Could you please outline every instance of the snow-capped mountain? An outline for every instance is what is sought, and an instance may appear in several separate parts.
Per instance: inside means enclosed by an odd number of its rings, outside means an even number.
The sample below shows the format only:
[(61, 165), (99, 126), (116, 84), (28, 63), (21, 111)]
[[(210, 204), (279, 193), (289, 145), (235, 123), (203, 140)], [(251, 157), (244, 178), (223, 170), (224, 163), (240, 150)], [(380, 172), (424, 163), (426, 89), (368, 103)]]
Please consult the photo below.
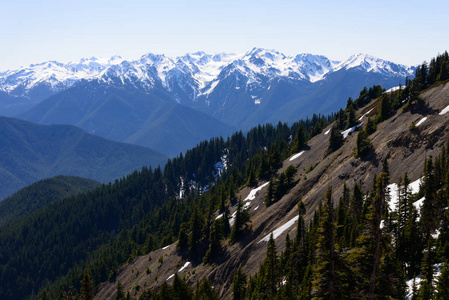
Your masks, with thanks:
[[(363, 88), (377, 84), (387, 89), (404, 82), (406, 76), (413, 77), (414, 69), (367, 55), (357, 54), (344, 61), (335, 61), (321, 55), (303, 54), (288, 56), (274, 50), (255, 48), (244, 54), (223, 53), (209, 54), (202, 52), (190, 53), (176, 58), (149, 53), (136, 60), (127, 60), (120, 57), (83, 59), (65, 64), (54, 62), (41, 63), (17, 70), (0, 73), (0, 115), (13, 116), (36, 122), (50, 124), (64, 122), (79, 126), (89, 132), (120, 141), (134, 142), (144, 136), (136, 133), (163, 124), (181, 124), (178, 120), (170, 119), (172, 115), (188, 120), (186, 115), (175, 114), (175, 105), (180, 105), (191, 110), (178, 109), (192, 115), (194, 110), (202, 112), (212, 118), (202, 122), (202, 126), (211, 129), (210, 126), (247, 129), (258, 124), (295, 121), (315, 113), (328, 114), (336, 111), (346, 104), (348, 97), (356, 97)], [(203, 137), (212, 137), (229, 131), (209, 130)], [(186, 123), (184, 130), (198, 131), (192, 119), (192, 124)], [(179, 153), (179, 148), (173, 147), (164, 153)], [(115, 118), (116, 131), (111, 129), (110, 118)], [(148, 138), (143, 140), (164, 140), (164, 136)], [(118, 122), (119, 118), (127, 121), (126, 125)], [(171, 111), (164, 112), (163, 107), (170, 107)], [(179, 127), (177, 138), (183, 135)], [(201, 140), (195, 140), (193, 145)], [(138, 129), (133, 128), (140, 124)]]
[(202, 52), (191, 53), (174, 58), (148, 53), (137, 60), (131, 61), (115, 56), (108, 59), (94, 57), (64, 64), (52, 61), (33, 65), (16, 70), (10, 70), (0, 74), (0, 90), (12, 96), (33, 97), (33, 90), (39, 88), (47, 91), (39, 93), (44, 97), (66, 89), (79, 81), (97, 79), (111, 83), (129, 83), (149, 90), (160, 84), (169, 91), (174, 92), (176, 98), (180, 103), (193, 102), (202, 96), (207, 98), (213, 91), (221, 78), (225, 77), (224, 71), (228, 75), (236, 72), (245, 79), (245, 86), (234, 87), (255, 90), (268, 88), (259, 85), (280, 78), (299, 81), (316, 82), (323, 80), (328, 74), (341, 70), (348, 70), (356, 68), (363, 71), (381, 74), (385, 76), (408, 76), (413, 75), (413, 69), (367, 55), (361, 54), (354, 55), (342, 62), (331, 60), (323, 56), (308, 54), (301, 54), (293, 56), (287, 56), (277, 51), (255, 48), (244, 54), (236, 54), (222, 53), (213, 55)]

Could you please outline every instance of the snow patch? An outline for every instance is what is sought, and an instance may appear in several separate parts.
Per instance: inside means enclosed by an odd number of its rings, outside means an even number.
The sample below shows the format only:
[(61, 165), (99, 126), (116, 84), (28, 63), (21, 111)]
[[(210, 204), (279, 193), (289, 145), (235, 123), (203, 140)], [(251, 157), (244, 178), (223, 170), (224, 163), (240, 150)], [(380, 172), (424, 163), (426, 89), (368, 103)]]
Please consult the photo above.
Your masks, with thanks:
[[(406, 281), (406, 300), (411, 300), (413, 295), (413, 283), (415, 280), (415, 288), (417, 292), (420, 288), (420, 284), (422, 280), (422, 275), (419, 275)], [(442, 263), (438, 263), (433, 265), (434, 269), (433, 276), (433, 282), (436, 283), (438, 279), (441, 274)]]
[(222, 213), (218, 215), (215, 219), (216, 220), (222, 218), (224, 214)]
[(184, 267), (181, 267), (178, 271), (179, 274), (181, 272), (190, 265), (190, 262), (186, 262), (183, 266)]
[(171, 274), (166, 280), (167, 281), (174, 277), (175, 274)]
[(254, 200), (257, 193), (258, 192), (263, 188), (269, 184), (269, 182), (267, 182), (262, 185), (250, 191), (249, 195), (243, 200), (246, 201), (250, 201)]
[(295, 224), (299, 217), (300, 216), (297, 216), (295, 217), (277, 229), (267, 235), (262, 239), (257, 243), (259, 243), (263, 241), (268, 242), (270, 238), (270, 235), (273, 234), (273, 238), (275, 239), (280, 236), (283, 232), (290, 228), (291, 226)]
[(425, 199), (425, 197), (422, 197), (422, 198), (418, 200), (413, 203), (414, 207), (416, 208), (419, 213), (421, 208), (421, 207)]
[(439, 114), (439, 115), (443, 115), (449, 112), (449, 105), (443, 109)]
[[(389, 188), (390, 195), (390, 199), (387, 204), (391, 212), (397, 210), (398, 201), (399, 197), (398, 190), (398, 186), (395, 182), (387, 186), (388, 190)], [(414, 194), (418, 193), (422, 178), (419, 178), (409, 184), (409, 188), (411, 193)], [(425, 198), (422, 198), (414, 203), (415, 207), (416, 207), (415, 203), (419, 202), (421, 200)], [(419, 212), (419, 208), (417, 208), (418, 210)]]
[(416, 126), (418, 126), (422, 124), (423, 122), (427, 120), (427, 117), (422, 118), (417, 124), (416, 122)]
[(232, 227), (235, 222), (236, 214), (236, 212), (234, 212), (231, 216), (229, 220), (229, 225)]
[(402, 89), (405, 87), (401, 86), (395, 86), (397, 87), (393, 87), (384, 92), (384, 93), (388, 93), (396, 91), (400, 89)]
[(325, 135), (329, 134), (329, 133), (331, 129), (331, 128), (327, 130), (324, 134)]
[(254, 208), (254, 211), (258, 209), (260, 207), (258, 206)]
[(292, 156), (289, 160), (290, 161), (292, 161), (301, 156), (304, 152), (305, 151), (302, 151)]
[(359, 121), (360, 121), (372, 111), (374, 109), (370, 109), (369, 111), (362, 115), (359, 119)]
[(343, 135), (343, 138), (347, 138), (349, 135), (351, 133), (355, 131), (355, 129), (361, 126), (362, 126), (363, 122), (359, 124), (346, 130), (340, 133)]

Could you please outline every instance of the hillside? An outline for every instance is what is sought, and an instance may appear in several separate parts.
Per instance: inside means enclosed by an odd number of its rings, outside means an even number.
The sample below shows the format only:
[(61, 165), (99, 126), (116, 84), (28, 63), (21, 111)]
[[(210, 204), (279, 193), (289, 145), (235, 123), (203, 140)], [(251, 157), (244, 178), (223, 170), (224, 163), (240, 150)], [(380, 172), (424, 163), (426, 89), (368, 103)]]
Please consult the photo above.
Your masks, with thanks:
[[(246, 200), (250, 192), (258, 190), (248, 187), (241, 190), (238, 195), (248, 206), (251, 217), (251, 229), (238, 243), (232, 244), (227, 242), (223, 244), (223, 255), (214, 258), (212, 265), (180, 256), (175, 243), (146, 255), (137, 257), (119, 270), (116, 280), (102, 285), (97, 292), (96, 299), (114, 298), (118, 281), (122, 284), (124, 291), (140, 294), (136, 286), (152, 289), (160, 287), (163, 282), (172, 283), (174, 274), (178, 272), (179, 276), (185, 276), (188, 283), (193, 285), (205, 278), (213, 282), (220, 298), (229, 298), (231, 294), (232, 276), (241, 266), (246, 274), (255, 275), (266, 254), (267, 241), (270, 233), (274, 232), (277, 251), (285, 250), (285, 238), (287, 233), (293, 238), (296, 234), (298, 209), (297, 204), (301, 199), (306, 207), (305, 221), (310, 222), (324, 196), (326, 188), (332, 187), (332, 197), (336, 208), (338, 199), (342, 196), (344, 183), (351, 191), (356, 182), (360, 182), (364, 191), (371, 189), (374, 176), (382, 171), (382, 160), (388, 159), (391, 175), (390, 183), (399, 183), (399, 179), (406, 171), (411, 181), (415, 181), (423, 176), (423, 168), (426, 158), (437, 155), (449, 139), (449, 114), (440, 114), (449, 104), (449, 83), (425, 91), (422, 95), (428, 105), (425, 109), (411, 112), (400, 109), (387, 120), (379, 124), (375, 132), (370, 137), (376, 152), (366, 159), (354, 158), (357, 132), (350, 135), (340, 149), (326, 156), (331, 125), (323, 129), (322, 133), (312, 138), (301, 155), (294, 155), (283, 161), (281, 168), (277, 170), (277, 175), (291, 165), (298, 167), (298, 173), (294, 180), (295, 184), (287, 195), (273, 205), (266, 207), (264, 200), (267, 190), (267, 181), (258, 181), (259, 191), (253, 200)], [(357, 118), (366, 123), (367, 118), (376, 116), (381, 106), (378, 99), (357, 112)], [(412, 122), (419, 125), (413, 130), (408, 129)], [(163, 257), (163, 264), (158, 261), (158, 257)], [(314, 166), (313, 170), (307, 172), (310, 166)], [(235, 208), (231, 208), (230, 215), (234, 212)], [(148, 268), (152, 273), (147, 273)]]
[(59, 175), (54, 177), (38, 181), (18, 191), (4, 200), (0, 202), (0, 226), (18, 217), (30, 214), (49, 203), (80, 193), (89, 191), (100, 186), (100, 183), (92, 180), (78, 177), (66, 176)]
[(206, 114), (178, 104), (172, 95), (162, 89), (155, 88), (148, 93), (136, 88), (131, 84), (123, 86), (119, 83), (112, 84), (96, 81), (82, 82), (43, 101), (25, 113), (21, 114), (18, 118), (43, 124), (70, 124), (81, 128), (92, 134), (113, 140), (142, 146), (153, 149), (172, 157), (193, 147), (200, 141), (222, 135), (226, 136), (235, 131), (233, 127), (225, 124)]
[[(419, 294), (422, 299), (429, 299), (433, 282), (441, 289), (449, 284), (432, 279), (435, 263), (448, 270), (449, 224), (446, 213), (448, 188), (449, 86), (446, 65), (449, 59), (444, 55), (431, 61), (431, 67), (418, 67), (415, 78), (394, 92), (387, 92), (379, 86), (363, 89), (356, 100), (348, 100), (345, 109), (326, 117), (318, 116), (292, 124), (260, 125), (246, 133), (238, 132), (226, 139), (216, 138), (203, 142), (177, 157), (169, 160), (163, 169), (143, 168), (120, 180), (92, 191), (54, 202), (0, 228), (0, 298), (5, 299), (25, 298), (38, 292), (41, 298), (55, 298), (59, 295), (90, 297), (95, 292), (97, 298), (182, 299), (201, 298), (211, 299), (236, 297), (287, 298), (297, 295), (302, 299), (346, 295), (356, 298), (406, 298), (406, 281), (421, 275)], [(326, 289), (326, 282), (331, 282), (336, 289)], [(333, 264), (337, 269), (325, 268)]]
[(137, 146), (110, 141), (87, 133), (75, 127), (66, 125), (58, 125), (46, 126), (11, 118), (0, 117), (0, 124), (0, 150), (3, 154), (0, 159), (0, 199), (7, 197), (19, 189), (39, 180), (58, 175), (69, 175), (87, 178), (106, 183), (114, 180), (144, 166), (165, 165), (167, 157), (162, 154), (152, 150)]

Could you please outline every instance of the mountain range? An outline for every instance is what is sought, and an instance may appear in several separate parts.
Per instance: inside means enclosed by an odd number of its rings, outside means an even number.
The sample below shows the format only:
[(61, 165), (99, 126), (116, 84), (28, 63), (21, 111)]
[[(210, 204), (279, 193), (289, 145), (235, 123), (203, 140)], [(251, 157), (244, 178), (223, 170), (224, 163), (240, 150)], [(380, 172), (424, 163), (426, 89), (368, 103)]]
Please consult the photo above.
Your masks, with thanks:
[(225, 136), (237, 129), (247, 129), (262, 123), (288, 122), (318, 114), (328, 114), (336, 111), (346, 104), (348, 97), (356, 97), (361, 89), (377, 84), (387, 89), (405, 82), (405, 78), (414, 76), (415, 69), (364, 54), (356, 54), (343, 61), (335, 61), (321, 55), (303, 54), (288, 56), (274, 50), (255, 48), (244, 54), (210, 54), (198, 52), (174, 58), (149, 53), (136, 60), (126, 60), (118, 56), (107, 59), (93, 57), (65, 64), (52, 61), (0, 73), (0, 115), (17, 116), (24, 119), (46, 124), (66, 123), (78, 126), (89, 132), (118, 141), (123, 141), (153, 148), (170, 156), (176, 155), (194, 146), (203, 139), (221, 135)]

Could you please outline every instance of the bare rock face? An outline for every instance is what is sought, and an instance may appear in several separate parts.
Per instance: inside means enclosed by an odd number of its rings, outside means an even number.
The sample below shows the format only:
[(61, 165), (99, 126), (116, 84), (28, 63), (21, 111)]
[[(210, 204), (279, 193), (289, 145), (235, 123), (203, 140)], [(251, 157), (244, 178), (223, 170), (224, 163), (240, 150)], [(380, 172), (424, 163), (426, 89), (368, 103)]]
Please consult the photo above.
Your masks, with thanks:
[[(306, 221), (310, 220), (319, 204), (324, 198), (324, 193), (327, 187), (332, 186), (334, 204), (336, 206), (342, 192), (345, 182), (350, 189), (359, 181), (365, 191), (371, 188), (374, 176), (380, 172), (383, 160), (387, 158), (389, 163), (392, 183), (398, 183), (399, 179), (406, 171), (412, 181), (421, 177), (425, 159), (432, 155), (436, 155), (449, 139), (449, 114), (440, 114), (449, 104), (449, 83), (426, 90), (422, 95), (427, 105), (418, 111), (404, 111), (400, 109), (397, 113), (378, 125), (376, 131), (370, 136), (375, 152), (363, 159), (354, 157), (356, 147), (357, 131), (346, 137), (343, 147), (326, 156), (329, 140), (328, 130), (332, 124), (308, 142), (307, 147), (303, 154), (286, 159), (278, 172), (282, 172), (291, 164), (299, 169), (295, 179), (296, 185), (278, 202), (268, 207), (264, 204), (263, 200), (267, 190), (266, 186), (257, 192), (254, 200), (247, 200), (251, 217), (251, 229), (238, 243), (224, 245), (225, 253), (220, 257), (216, 257), (213, 264), (204, 264), (200, 261), (188, 263), (186, 268), (180, 269), (187, 263), (177, 252), (174, 244), (165, 249), (161, 249), (137, 258), (120, 269), (116, 282), (107, 282), (99, 287), (96, 298), (101, 299), (114, 297), (118, 279), (127, 290), (140, 294), (135, 288), (137, 284), (141, 287), (157, 289), (165, 281), (171, 282), (171, 275), (177, 272), (181, 276), (185, 275), (193, 286), (204, 277), (212, 281), (221, 298), (229, 298), (231, 294), (232, 277), (238, 267), (242, 267), (247, 274), (255, 274), (266, 253), (266, 243), (264, 238), (273, 232), (278, 251), (283, 251), (286, 235), (293, 237), (296, 233), (296, 223), (294, 219), (298, 215), (297, 203), (302, 200), (306, 207)], [(363, 116), (362, 121), (375, 117), (380, 108), (379, 101), (375, 100), (357, 112), (358, 116)], [(247, 187), (240, 191), (239, 195), (243, 200), (249, 195), (252, 189)], [(163, 256), (163, 264), (158, 267), (155, 260)], [(146, 267), (152, 270), (150, 276), (145, 273)], [(312, 164), (314, 170), (305, 173)], [(259, 182), (258, 187), (265, 183)]]

